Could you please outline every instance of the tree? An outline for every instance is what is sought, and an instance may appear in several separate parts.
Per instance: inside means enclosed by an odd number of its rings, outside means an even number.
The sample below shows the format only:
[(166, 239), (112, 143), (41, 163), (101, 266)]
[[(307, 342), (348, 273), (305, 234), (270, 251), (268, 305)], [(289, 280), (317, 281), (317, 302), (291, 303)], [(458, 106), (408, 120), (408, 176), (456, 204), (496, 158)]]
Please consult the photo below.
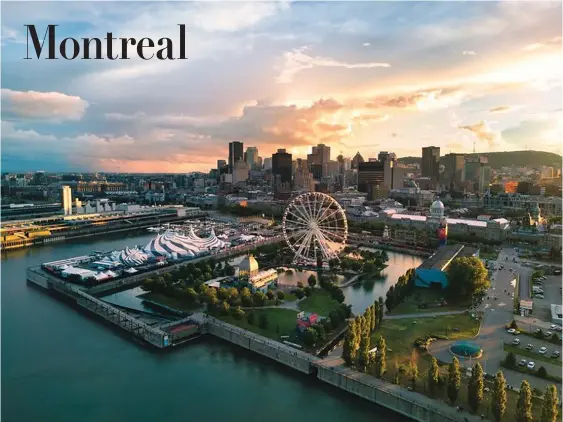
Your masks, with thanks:
[(225, 288), (222, 287), (217, 290), (217, 298), (222, 301), (226, 300), (228, 298), (229, 294), (228, 290)]
[(373, 315), (374, 321), (374, 326), (376, 329), (378, 325), (379, 326), (381, 320), (379, 317), (380, 312), (379, 303), (378, 301), (375, 301), (373, 305), (374, 313), (374, 317)]
[(311, 274), (308, 278), (307, 283), (308, 281), (308, 285), (312, 288), (314, 288), (317, 283), (317, 280), (314, 274)]
[(263, 329), (267, 329), (268, 327), (269, 322), (266, 314), (265, 313), (261, 313), (259, 317), (259, 327)]
[(483, 399), (483, 387), (484, 389), (483, 371), (481, 365), (478, 363), (476, 363), (472, 370), (472, 374), (469, 380), (468, 385), (468, 399), (469, 405), (472, 411), (475, 412), (478, 410), (479, 406)]
[(340, 303), (343, 303), (345, 299), (345, 296), (343, 290), (340, 288), (337, 287), (331, 291), (331, 296), (332, 298)]
[(439, 369), (437, 360), (433, 357), (432, 358), (431, 364), (428, 370), (428, 385), (431, 395), (434, 395), (437, 389), (439, 382)]
[(229, 314), (230, 306), (226, 301), (223, 301), (221, 304), (220, 311), (221, 315), (227, 315)]
[(558, 397), (557, 390), (555, 385), (551, 385), (546, 387), (544, 395), (544, 399), (542, 409), (541, 418), (541, 422), (556, 422), (558, 414)]
[(510, 352), (506, 355), (504, 363), (507, 368), (512, 368), (516, 367), (516, 357), (513, 352)]
[(383, 320), (384, 314), (384, 300), (382, 296), (380, 296), (378, 300), (378, 320), (377, 322), (379, 326)]
[(358, 370), (365, 373), (368, 365), (369, 358), (370, 340), (369, 336), (363, 336), (360, 342), (360, 345), (358, 351), (358, 357), (357, 366)]
[(285, 296), (284, 292), (280, 290), (276, 292), (277, 296), (277, 297), (279, 300), (283, 300)]
[(193, 303), (196, 301), (197, 297), (197, 292), (192, 288), (190, 287), (185, 290), (184, 295), (188, 303)]
[(537, 375), (542, 378), (546, 378), (547, 376), (547, 371), (545, 367), (541, 366), (540, 366), (537, 371)]
[(299, 289), (303, 289), (304, 287), (304, 286), (303, 282), (299, 281), (297, 283), (297, 288)]
[(303, 290), (305, 295), (306, 296), (308, 297), (312, 295), (312, 290), (310, 286), (306, 286)]
[(304, 290), (305, 289), (299, 288), (293, 291), (293, 292), (298, 299), (300, 299), (304, 297), (305, 293), (304, 294)]
[(317, 323), (310, 328), (312, 328), (316, 331), (317, 335), (317, 340), (320, 341), (324, 341), (326, 337), (326, 335), (324, 327), (321, 323)]
[(500, 371), (496, 373), (492, 390), (491, 407), (492, 414), (496, 422), (500, 422), (500, 421), (505, 413), (506, 409), (507, 398), (506, 393), (506, 382), (502, 372)]
[(376, 312), (375, 305), (372, 304), (370, 307), (370, 331), (373, 332), (375, 331), (376, 325), (377, 316)]
[(377, 349), (375, 353), (376, 353), (375, 360), (375, 373), (376, 377), (381, 378), (386, 370), (386, 343), (385, 339), (380, 335), (376, 344)]
[(228, 276), (234, 276), (235, 274), (235, 268), (227, 263), (226, 262), (224, 269), (225, 275)]
[(462, 258), (455, 258), (447, 268), (448, 285), (446, 291), (451, 300), (456, 301), (461, 301), (469, 298), (475, 294), (484, 291), (489, 288), (490, 284), (488, 277), (488, 273), (482, 261), (476, 257), (464, 257)]
[(356, 340), (355, 325), (355, 321), (350, 321), (348, 324), (348, 328), (345, 337), (343, 345), (342, 356), (343, 359), (348, 366), (351, 366), (354, 362), (356, 358)]
[(412, 390), (415, 391), (416, 389), (416, 384), (419, 374), (418, 367), (416, 361), (411, 361), (409, 367), (409, 379), (411, 386)]
[(266, 293), (267, 298), (270, 300), (272, 300), (274, 297), (274, 292), (270, 290), (269, 289)]
[(454, 356), (449, 366), (448, 373), (448, 380), (447, 389), (448, 397), (452, 405), (455, 403), (458, 397), (461, 381), (461, 376), (459, 364), (459, 360)]
[(334, 310), (332, 310), (329, 314), (329, 316), (330, 322), (333, 328), (337, 328), (340, 324), (342, 320), (338, 311)]
[(515, 416), (516, 422), (532, 422), (533, 418), (532, 411), (532, 392), (529, 384), (525, 379), (521, 384), (520, 390), (517, 401), (516, 408)]
[(316, 343), (318, 339), (318, 335), (316, 330), (311, 327), (308, 327), (302, 334), (302, 338), (304, 343), (309, 347), (312, 347)]

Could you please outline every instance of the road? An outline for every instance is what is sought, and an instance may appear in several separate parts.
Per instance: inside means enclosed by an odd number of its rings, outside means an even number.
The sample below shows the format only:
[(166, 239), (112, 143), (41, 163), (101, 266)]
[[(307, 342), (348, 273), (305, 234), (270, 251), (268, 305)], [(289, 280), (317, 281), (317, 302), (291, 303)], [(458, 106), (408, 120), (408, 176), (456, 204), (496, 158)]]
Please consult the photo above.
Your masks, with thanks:
[[(492, 273), (491, 280), (491, 286), (481, 306), (484, 311), (484, 315), (479, 333), (474, 340), (483, 350), (483, 356), (478, 360), (486, 373), (493, 374), (502, 369), (508, 384), (518, 387), (525, 378), (532, 386), (543, 390), (545, 386), (553, 383), (534, 376), (527, 375), (514, 371), (501, 368), (500, 363), (505, 357), (504, 342), (507, 335), (505, 326), (514, 319), (513, 308), (514, 300), (512, 296), (515, 289), (513, 281), (515, 276), (510, 272), (511, 268), (520, 275), (520, 283), (528, 283), (533, 269), (521, 266), (518, 262), (513, 262), (513, 258), (518, 256), (513, 248), (506, 247), (502, 249), (495, 264), (495, 269)], [(447, 362), (451, 360), (452, 356), (449, 350), (454, 341), (438, 341), (430, 346), (429, 351), (439, 359)], [(475, 365), (476, 359), (462, 360), (459, 364), (464, 367)], [(524, 335), (520, 342), (527, 344)], [(536, 361), (536, 366), (539, 367), (541, 361)], [(561, 392), (561, 383), (557, 387)], [(554, 373), (561, 374), (560, 369)], [(499, 268), (504, 265), (504, 270)], [(553, 346), (547, 350), (553, 350)]]

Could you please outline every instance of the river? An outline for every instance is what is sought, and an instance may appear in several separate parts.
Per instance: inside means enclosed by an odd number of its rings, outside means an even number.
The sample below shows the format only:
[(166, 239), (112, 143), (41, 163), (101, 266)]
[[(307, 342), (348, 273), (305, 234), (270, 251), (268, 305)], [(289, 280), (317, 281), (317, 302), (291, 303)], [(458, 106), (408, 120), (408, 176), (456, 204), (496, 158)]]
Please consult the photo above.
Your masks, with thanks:
[(51, 421), (62, 422), (116, 422), (125, 421), (146, 422), (168, 418), (201, 422), (227, 420), (234, 422), (273, 421), (322, 422), (407, 421), (403, 417), (348, 394), (241, 349), (212, 338), (203, 338), (166, 352), (152, 352), (100, 322), (80, 313), (70, 306), (27, 284), (25, 280), (25, 268), (44, 262), (87, 254), (94, 250), (106, 251), (148, 242), (154, 235), (142, 232), (127, 235), (121, 234), (95, 239), (82, 239), (71, 242), (3, 252), (1, 266), (2, 329), (1, 358), (2, 399), (1, 418), (3, 422)]

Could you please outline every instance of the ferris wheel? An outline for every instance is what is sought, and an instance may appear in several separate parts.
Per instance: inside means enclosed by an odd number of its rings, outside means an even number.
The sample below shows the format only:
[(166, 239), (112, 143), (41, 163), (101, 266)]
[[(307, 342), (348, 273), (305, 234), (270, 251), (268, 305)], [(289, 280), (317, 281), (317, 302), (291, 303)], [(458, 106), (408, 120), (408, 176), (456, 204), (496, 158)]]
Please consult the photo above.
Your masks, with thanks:
[(344, 248), (348, 235), (348, 227), (345, 212), (337, 201), (327, 194), (316, 192), (310, 192), (299, 195), (290, 202), (284, 212), (282, 223), (283, 232), (286, 242), (295, 254), (294, 262), (315, 265), (321, 260), (325, 262), (338, 257), (338, 253)]

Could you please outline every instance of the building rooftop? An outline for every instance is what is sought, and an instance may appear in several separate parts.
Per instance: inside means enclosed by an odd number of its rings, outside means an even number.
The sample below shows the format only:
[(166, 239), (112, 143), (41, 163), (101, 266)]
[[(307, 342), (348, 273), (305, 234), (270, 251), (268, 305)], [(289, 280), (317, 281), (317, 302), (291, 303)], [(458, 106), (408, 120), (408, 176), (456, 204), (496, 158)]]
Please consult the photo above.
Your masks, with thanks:
[(440, 248), (432, 255), (423, 262), (418, 268), (419, 269), (435, 270), (444, 271), (454, 258), (458, 258), (475, 256), (478, 251), (478, 248), (462, 245), (448, 245)]

